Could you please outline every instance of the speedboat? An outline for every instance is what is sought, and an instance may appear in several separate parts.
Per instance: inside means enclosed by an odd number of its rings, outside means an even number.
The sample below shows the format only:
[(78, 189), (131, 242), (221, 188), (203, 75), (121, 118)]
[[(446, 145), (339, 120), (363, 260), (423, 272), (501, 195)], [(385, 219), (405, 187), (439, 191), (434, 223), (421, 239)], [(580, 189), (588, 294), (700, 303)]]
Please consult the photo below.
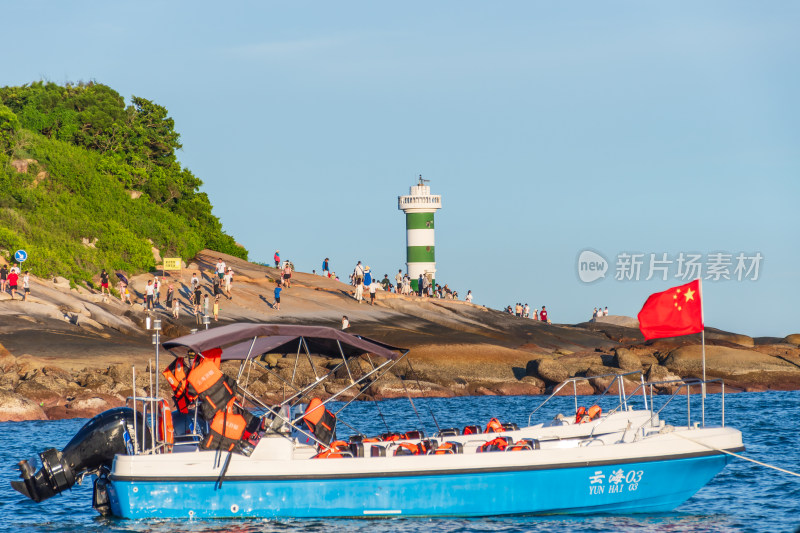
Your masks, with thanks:
[[(673, 510), (704, 486), (732, 460), (732, 453), (744, 450), (741, 432), (724, 424), (724, 394), (719, 425), (706, 424), (705, 401), (699, 413), (691, 410), (691, 393), (708, 382), (686, 379), (667, 383), (674, 392), (656, 407), (654, 389), (665, 383), (634, 382), (629, 374), (610, 375), (611, 384), (588, 410), (578, 405), (579, 397), (574, 395), (576, 412), (531, 423), (561, 389), (596, 376), (571, 378), (562, 384), (532, 412), (526, 426), (494, 419), (461, 428), (438, 428), (431, 436), (416, 428), (376, 435), (354, 434), (337, 439), (337, 430), (346, 425), (341, 412), (355, 397), (333, 413), (332, 405), (342, 394), (369, 395), (371, 385), (409, 355), (407, 350), (327, 327), (259, 324), (231, 324), (170, 340), (160, 345), (175, 359), (165, 373), (177, 394), (174, 412), (161, 397), (130, 398), (128, 406), (112, 409), (91, 419), (62, 451), (52, 448), (40, 454), (42, 466), (37, 472), (29, 461), (20, 461), (21, 480), (11, 482), (16, 490), (39, 503), (90, 476), (94, 477), (93, 505), (100, 513), (128, 519), (386, 517), (484, 516), (526, 514), (650, 513)], [(248, 366), (257, 364), (280, 378), (291, 393), (279, 404), (267, 405), (245, 387)], [(315, 378), (304, 385), (277, 375), (270, 365), (277, 358), (294, 358), (294, 366), (308, 362)], [(239, 361), (238, 375), (221, 378), (206, 390), (194, 371), (210, 376), (223, 361)], [(322, 383), (336, 373), (349, 376), (350, 385), (323, 400), (317, 395)], [(664, 421), (664, 409), (684, 393), (688, 403), (680, 424)], [(318, 355), (338, 362), (328, 373), (318, 374)], [(368, 361), (369, 371), (355, 371), (354, 360)]]

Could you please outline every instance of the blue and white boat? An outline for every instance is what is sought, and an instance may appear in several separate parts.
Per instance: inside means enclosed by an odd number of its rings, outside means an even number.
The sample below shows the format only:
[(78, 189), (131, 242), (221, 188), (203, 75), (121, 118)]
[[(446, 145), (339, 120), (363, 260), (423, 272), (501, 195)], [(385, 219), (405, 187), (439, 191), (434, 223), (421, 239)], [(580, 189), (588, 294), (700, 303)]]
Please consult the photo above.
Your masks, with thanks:
[[(427, 516), (482, 516), (524, 514), (650, 513), (673, 510), (711, 480), (732, 458), (730, 453), (744, 450), (740, 431), (725, 425), (723, 404), (719, 425), (707, 425), (704, 407), (695, 423), (688, 408), (682, 425), (665, 423), (662, 411), (674, 398), (687, 398), (704, 383), (681, 381), (666, 383), (675, 393), (662, 399), (662, 410), (653, 406), (653, 387), (664, 383), (629, 382), (631, 375), (610, 375), (612, 393), (594, 400), (607, 411), (591, 410), (586, 416), (564, 415), (523, 427), (491, 421), (486, 429), (442, 429), (429, 437), (418, 431), (378, 436), (355, 435), (342, 442), (315, 429), (305, 405), (319, 385), (338, 369), (351, 376), (352, 388), (367, 393), (372, 382), (408, 355), (408, 351), (329, 328), (306, 326), (234, 324), (171, 340), (161, 345), (177, 357), (222, 349), (222, 359), (240, 360), (238, 405), (252, 409), (257, 405), (260, 423), (242, 454), (204, 448), (204, 427), (195, 410), (187, 424), (175, 419), (175, 441), (169, 443), (160, 398), (131, 398), (131, 408), (116, 408), (92, 419), (63, 451), (51, 449), (41, 453), (42, 467), (37, 473), (27, 461), (19, 462), (23, 480), (12, 482), (16, 490), (40, 502), (90, 475), (95, 476), (94, 505), (100, 512), (123, 518), (285, 518)], [(300, 387), (280, 405), (262, 405), (242, 386), (248, 365), (261, 363), (270, 354), (309, 362), (317, 379)], [(319, 355), (339, 358), (341, 364), (320, 378), (314, 365)], [(352, 380), (351, 365), (355, 357), (369, 361), (373, 369)], [(313, 409), (324, 409), (338, 394), (322, 402), (312, 400)], [(558, 388), (564, 388), (586, 377), (570, 379)], [(543, 412), (549, 398), (533, 414)]]

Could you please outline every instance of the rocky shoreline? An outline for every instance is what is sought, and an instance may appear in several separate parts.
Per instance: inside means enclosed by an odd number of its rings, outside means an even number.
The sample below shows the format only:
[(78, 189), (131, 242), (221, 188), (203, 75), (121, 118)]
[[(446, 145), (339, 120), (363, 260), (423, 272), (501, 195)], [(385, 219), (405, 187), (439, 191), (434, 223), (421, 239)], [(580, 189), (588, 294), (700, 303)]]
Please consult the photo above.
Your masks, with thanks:
[[(554, 385), (570, 377), (643, 371), (646, 380), (659, 381), (702, 375), (699, 335), (644, 342), (634, 318), (610, 317), (575, 325), (544, 324), (460, 301), (417, 298), (379, 292), (375, 306), (354, 302), (349, 285), (311, 274), (295, 273), (291, 289), (284, 290), (280, 311), (273, 310), (271, 303), (276, 270), (222, 255), (236, 273), (232, 300), (221, 303), (221, 320), (212, 326), (238, 321), (326, 325), (339, 328), (342, 314), (350, 317), (351, 332), (410, 349), (411, 365), (402, 363), (372, 385), (365, 398), (440, 397), (471, 395), (532, 395), (549, 393)], [(0, 295), (0, 421), (38, 420), (87, 417), (124, 402), (134, 391), (133, 366), (136, 370), (135, 395), (149, 394), (154, 351), (150, 334), (144, 327), (146, 312), (140, 302), (129, 306), (85, 288), (71, 288), (66, 280), (36, 280), (28, 302), (10, 301), (8, 294)], [(800, 333), (781, 338), (755, 338), (708, 328), (706, 332), (707, 376), (725, 380), (726, 392), (800, 389)], [(283, 384), (274, 374), (291, 379), (295, 358), (270, 357), (270, 372), (256, 368), (249, 373), (248, 389), (269, 403), (283, 398)], [(219, 254), (205, 249), (182, 272), (165, 279), (174, 282), (183, 304), (188, 304), (188, 286), (194, 270), (209, 276)], [(184, 311), (178, 320), (160, 309), (155, 312), (163, 321), (162, 339), (186, 334), (196, 326), (194, 317)], [(338, 393), (350, 383), (346, 375), (338, 375), (318, 386), (315, 393), (323, 397)], [(594, 394), (604, 391), (613, 378), (605, 377), (578, 383), (578, 394)], [(132, 293), (140, 300), (144, 285), (153, 275), (142, 275), (131, 278)], [(299, 381), (313, 376), (307, 361), (297, 367)], [(317, 359), (313, 364), (331, 368), (336, 362)], [(169, 392), (162, 378), (160, 394), (169, 399)], [(354, 371), (368, 371), (366, 359)], [(162, 354), (161, 367), (171, 360), (169, 354)], [(346, 400), (353, 396), (349, 390), (339, 397)], [(631, 375), (631, 390), (640, 378)], [(238, 365), (229, 365), (228, 372), (238, 371)]]

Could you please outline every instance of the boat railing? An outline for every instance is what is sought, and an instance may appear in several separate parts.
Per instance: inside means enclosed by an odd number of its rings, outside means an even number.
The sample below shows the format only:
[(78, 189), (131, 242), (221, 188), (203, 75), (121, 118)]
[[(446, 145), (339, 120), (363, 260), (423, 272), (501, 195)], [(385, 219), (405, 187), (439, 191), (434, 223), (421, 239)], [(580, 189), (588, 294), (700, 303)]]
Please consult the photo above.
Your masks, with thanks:
[[(616, 384), (619, 404), (614, 408), (609, 411), (609, 415), (619, 410), (628, 410), (628, 404), (633, 398), (636, 392), (645, 383), (642, 370), (628, 372), (619, 374), (608, 374), (593, 376), (578, 376), (565, 380), (555, 387), (549, 396), (529, 414), (528, 425), (530, 425), (534, 414), (551, 401), (553, 397), (557, 396), (560, 391), (570, 384), (573, 386), (573, 394), (575, 409), (577, 413), (578, 403), (577, 383), (596, 379), (600, 379), (609, 377), (613, 378), (609, 384), (599, 396), (602, 397), (608, 395)], [(628, 395), (625, 388), (625, 376), (636, 375), (637, 373), (640, 378), (640, 383), (637, 387), (634, 392)], [(645, 410), (648, 410), (648, 401), (646, 393), (642, 388), (642, 394)]]
[[(705, 398), (707, 385), (713, 383), (719, 383), (721, 388), (720, 409), (721, 426), (725, 427), (725, 385), (723, 380), (719, 378), (703, 380), (694, 378), (686, 379), (680, 379), (657, 381), (649, 381), (638, 385), (633, 394), (634, 394), (641, 388), (644, 393), (649, 388), (650, 404), (650, 417), (649, 424), (653, 424), (656, 416), (660, 416), (660, 414), (674, 399), (685, 392), (687, 413), (687, 427), (692, 428), (692, 414), (691, 403), (692, 389), (699, 387), (701, 390), (700, 424), (705, 427), (706, 412), (705, 405)], [(663, 388), (668, 387), (674, 389), (662, 406), (656, 410), (654, 399), (654, 388)]]
[[(203, 435), (197, 431), (198, 425), (198, 411), (196, 407), (190, 411), (193, 421), (191, 426), (192, 431), (187, 433), (175, 434), (174, 429), (169, 427), (168, 421), (172, 416), (172, 411), (168, 403), (161, 398), (133, 396), (126, 398), (126, 406), (130, 406), (135, 411), (141, 414), (141, 420), (145, 422), (140, 425), (138, 416), (133, 417), (134, 428), (133, 445), (128, 451), (132, 455), (171, 453), (175, 445), (196, 444), (202, 440)], [(173, 431), (172, 443), (167, 437), (169, 431)], [(150, 445), (147, 445), (149, 439)]]

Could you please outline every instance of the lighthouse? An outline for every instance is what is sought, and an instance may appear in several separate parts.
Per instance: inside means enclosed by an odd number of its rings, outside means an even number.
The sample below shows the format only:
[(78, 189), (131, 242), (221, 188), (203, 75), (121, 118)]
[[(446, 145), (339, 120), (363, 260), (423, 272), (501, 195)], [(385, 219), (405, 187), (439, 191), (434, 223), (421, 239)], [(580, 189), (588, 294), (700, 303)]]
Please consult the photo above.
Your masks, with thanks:
[(420, 174), (418, 183), (410, 187), (410, 195), (398, 196), (398, 208), (406, 214), (407, 260), (407, 269), (411, 282), (411, 286), (415, 291), (419, 291), (418, 282), (420, 273), (429, 279), (431, 286), (435, 286), (435, 276), (436, 272), (434, 238), (434, 212), (442, 207), (440, 195), (430, 195), (430, 188), (427, 184), (428, 180), (424, 180)]

